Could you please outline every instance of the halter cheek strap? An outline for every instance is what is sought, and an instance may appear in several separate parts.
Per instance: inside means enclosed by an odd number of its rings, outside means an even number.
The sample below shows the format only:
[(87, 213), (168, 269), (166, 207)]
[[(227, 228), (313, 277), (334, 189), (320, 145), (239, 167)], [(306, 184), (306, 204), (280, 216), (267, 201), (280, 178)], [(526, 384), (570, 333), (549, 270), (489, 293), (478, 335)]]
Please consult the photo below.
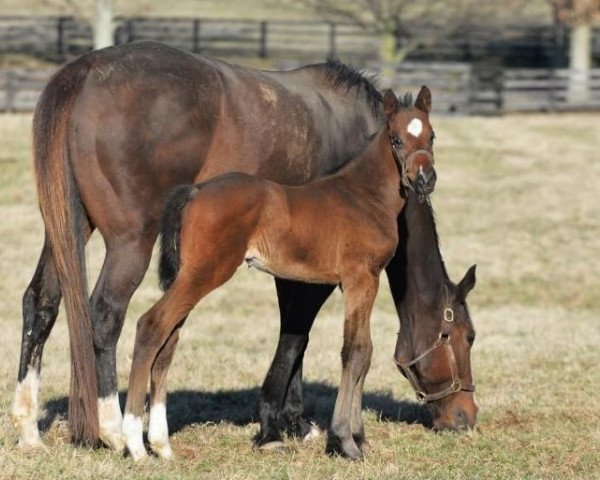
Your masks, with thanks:
[[(450, 308), (445, 308), (440, 333), (433, 345), (431, 346), (413, 360), (407, 363), (398, 362), (394, 356), (394, 360), (399, 370), (408, 380), (415, 391), (418, 402), (424, 404), (443, 399), (459, 391), (475, 392), (475, 384), (463, 383), (459, 377), (456, 359), (450, 340), (450, 333), (454, 320), (454, 311)], [(438, 349), (439, 348), (444, 348), (447, 354), (449, 364), (452, 374), (452, 381), (450, 385), (439, 392), (431, 393), (427, 393), (411, 368)]]

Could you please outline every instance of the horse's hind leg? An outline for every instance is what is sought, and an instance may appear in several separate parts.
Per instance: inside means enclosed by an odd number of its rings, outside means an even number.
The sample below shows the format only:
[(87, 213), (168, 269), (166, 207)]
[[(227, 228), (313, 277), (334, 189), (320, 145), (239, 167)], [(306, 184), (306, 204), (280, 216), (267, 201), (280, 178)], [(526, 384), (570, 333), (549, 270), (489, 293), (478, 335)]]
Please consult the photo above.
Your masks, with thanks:
[[(165, 294), (138, 322), (123, 425), (123, 432), (128, 450), (134, 459), (138, 460), (146, 456), (142, 435), (143, 429), (144, 398), (152, 367), (160, 352), (179, 323), (183, 321), (195, 305), (206, 295), (227, 281), (233, 274), (243, 259), (244, 249), (237, 255), (227, 251), (224, 258), (219, 258), (216, 245), (212, 245), (212, 249), (207, 245), (205, 249), (198, 248), (205, 253), (203, 258), (208, 259), (205, 266), (200, 262), (192, 266), (193, 259), (187, 262), (182, 259), (182, 268), (170, 289)], [(173, 352), (166, 351), (165, 357), (169, 362)]]
[(308, 343), (308, 335), (317, 313), (335, 287), (331, 285), (308, 284), (280, 279), (276, 279), (276, 283), (280, 312), (280, 337), (275, 355), (268, 373), (263, 384), (258, 406), (261, 426), (256, 442), (259, 447), (265, 449), (282, 446), (281, 425), (284, 421), (291, 433), (304, 437), (315, 435), (310, 423), (303, 419), (302, 386), (301, 387), (302, 375), (301, 370), (304, 352)]
[(153, 234), (144, 237), (108, 242), (104, 263), (92, 296), (92, 313), (99, 395), (98, 406), (100, 433), (100, 439), (110, 448), (120, 451), (125, 447), (122, 435), (122, 417), (118, 394), (116, 363), (116, 347), (123, 325), (127, 307), (133, 294), (141, 282), (149, 264), (154, 238)]
[(370, 332), (370, 315), (377, 291), (379, 278), (366, 274), (359, 278), (355, 278), (343, 282), (345, 305), (344, 340), (342, 351), (342, 376), (329, 433), (327, 450), (332, 453), (339, 453), (352, 459), (362, 459), (362, 453), (353, 436), (352, 420), (354, 399), (362, 399), (362, 393), (355, 390), (362, 389), (361, 377), (365, 375), (370, 363), (372, 348)]
[(26, 290), (23, 299), (23, 328), (18, 383), (12, 410), (12, 419), (18, 434), (20, 447), (33, 447), (41, 444), (38, 426), (38, 400), (39, 380), (43, 348), (57, 317), (61, 294), (58, 277), (49, 244), (46, 239), (33, 279)]
[(150, 415), (148, 431), (148, 439), (151, 449), (160, 457), (169, 459), (172, 455), (172, 450), (169, 441), (168, 426), (166, 414), (167, 382), (167, 375), (179, 338), (179, 331), (182, 325), (180, 323), (171, 334), (159, 352), (152, 366), (151, 373), (151, 384)]

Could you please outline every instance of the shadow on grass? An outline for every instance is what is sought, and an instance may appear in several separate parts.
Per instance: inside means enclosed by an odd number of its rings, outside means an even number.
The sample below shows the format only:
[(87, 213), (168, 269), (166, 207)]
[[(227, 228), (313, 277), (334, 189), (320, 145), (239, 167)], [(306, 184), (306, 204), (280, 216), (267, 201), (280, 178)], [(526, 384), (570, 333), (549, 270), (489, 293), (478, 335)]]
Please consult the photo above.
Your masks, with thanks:
[[(234, 390), (223, 390), (215, 392), (203, 392), (184, 390), (178, 390), (168, 394), (167, 413), (170, 433), (175, 433), (192, 424), (225, 422), (240, 425), (258, 421), (256, 406), (261, 389), (257, 388)], [(390, 394), (383, 392), (364, 392), (363, 409), (372, 411), (383, 421), (413, 424), (420, 424), (428, 428), (432, 428), (432, 419), (427, 409), (416, 402), (397, 401)], [(327, 428), (332, 414), (337, 392), (337, 387), (318, 382), (303, 383), (305, 410), (305, 418), (315, 422), (322, 430)], [(40, 421), (40, 429), (45, 432), (56, 419), (66, 417), (67, 407), (67, 397), (62, 397), (45, 403), (45, 415)], [(126, 394), (122, 391), (119, 396), (122, 408), (124, 409)]]

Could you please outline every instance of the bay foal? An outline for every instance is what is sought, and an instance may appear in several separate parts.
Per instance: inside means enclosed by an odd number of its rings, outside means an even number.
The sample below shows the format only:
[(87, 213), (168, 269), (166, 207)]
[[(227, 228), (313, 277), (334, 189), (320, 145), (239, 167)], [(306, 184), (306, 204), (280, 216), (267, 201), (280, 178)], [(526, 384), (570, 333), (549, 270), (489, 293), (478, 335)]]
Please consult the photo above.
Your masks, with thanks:
[(133, 459), (146, 456), (142, 438), (142, 420), (147, 382), (151, 377), (151, 406), (148, 438), (152, 449), (160, 456), (171, 457), (165, 411), (166, 376), (183, 322), (193, 307), (205, 296), (228, 280), (243, 261), (278, 277), (296, 280), (340, 285), (344, 293), (345, 311), (342, 377), (330, 430), (330, 444), (334, 450), (352, 459), (362, 458), (360, 439), (364, 431), (361, 412), (363, 383), (370, 364), (372, 350), (369, 320), (378, 287), (380, 273), (393, 256), (398, 243), (397, 218), (405, 202), (400, 191), (413, 185), (423, 193), (432, 192), (435, 181), (432, 148), (432, 130), (429, 120), (431, 93), (423, 86), (413, 107), (404, 109), (392, 91), (384, 96), (384, 112), (388, 122), (375, 136), (363, 153), (335, 174), (306, 186), (289, 187), (241, 173), (226, 174), (203, 184), (178, 188), (167, 204), (163, 217), (161, 267), (161, 281), (169, 290), (138, 322), (123, 428), (126, 444)]

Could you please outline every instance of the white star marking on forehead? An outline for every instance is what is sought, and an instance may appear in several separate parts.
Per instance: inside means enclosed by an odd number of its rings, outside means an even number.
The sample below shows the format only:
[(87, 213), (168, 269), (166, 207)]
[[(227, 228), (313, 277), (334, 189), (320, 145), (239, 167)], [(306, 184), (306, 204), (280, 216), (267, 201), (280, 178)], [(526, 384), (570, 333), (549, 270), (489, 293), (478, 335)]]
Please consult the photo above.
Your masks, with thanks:
[(407, 128), (407, 132), (415, 137), (419, 137), (420, 133), (421, 135), (423, 125), (421, 120), (417, 118), (413, 118), (409, 123)]

